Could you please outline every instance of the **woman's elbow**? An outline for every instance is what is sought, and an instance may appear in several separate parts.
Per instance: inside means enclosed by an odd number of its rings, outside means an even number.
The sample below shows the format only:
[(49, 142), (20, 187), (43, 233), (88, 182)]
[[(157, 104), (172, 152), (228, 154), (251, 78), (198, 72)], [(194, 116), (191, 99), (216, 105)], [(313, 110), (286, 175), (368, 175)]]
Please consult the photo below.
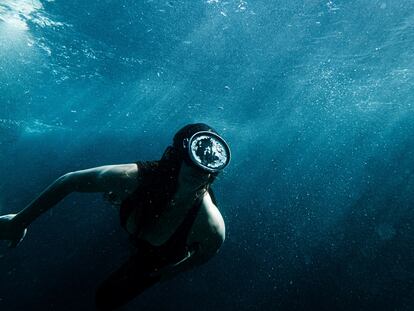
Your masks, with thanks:
[(67, 193), (70, 193), (76, 191), (76, 186), (77, 182), (76, 181), (76, 174), (70, 172), (61, 176), (57, 179), (55, 180), (54, 185), (58, 189)]

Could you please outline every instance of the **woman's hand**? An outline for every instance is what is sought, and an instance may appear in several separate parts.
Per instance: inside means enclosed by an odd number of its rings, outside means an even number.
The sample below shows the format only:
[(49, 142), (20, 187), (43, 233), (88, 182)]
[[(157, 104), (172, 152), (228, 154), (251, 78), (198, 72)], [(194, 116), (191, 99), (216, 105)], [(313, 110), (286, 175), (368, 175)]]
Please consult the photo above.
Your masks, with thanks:
[(9, 248), (13, 248), (17, 246), (24, 238), (28, 229), (20, 227), (14, 220), (13, 220), (16, 215), (17, 214), (8, 214), (6, 215), (0, 216), (0, 240), (8, 240), (9, 242)]

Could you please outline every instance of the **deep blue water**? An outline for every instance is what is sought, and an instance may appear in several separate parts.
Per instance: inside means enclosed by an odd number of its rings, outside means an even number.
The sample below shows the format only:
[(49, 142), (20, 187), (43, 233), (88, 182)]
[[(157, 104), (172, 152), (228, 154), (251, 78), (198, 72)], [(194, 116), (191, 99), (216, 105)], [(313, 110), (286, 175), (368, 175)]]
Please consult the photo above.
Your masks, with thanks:
[[(0, 0), (0, 213), (10, 213), (19, 211), (56, 178), (69, 171), (107, 164), (126, 163), (141, 159), (158, 159), (178, 128), (189, 122), (211, 123), (230, 143), (233, 155), (231, 164), (215, 183), (214, 187), (226, 224), (227, 238), (219, 254), (206, 265), (150, 289), (123, 310), (414, 310), (414, 2), (406, 0), (339, 1), (147, 0), (64, 1), (60, 0)], [(9, 251), (3, 246), (0, 253), (0, 310), (93, 310), (94, 287), (124, 260), (129, 250), (127, 236), (119, 226), (117, 213), (98, 194), (72, 194), (51, 211), (32, 224), (25, 240), (17, 249)]]

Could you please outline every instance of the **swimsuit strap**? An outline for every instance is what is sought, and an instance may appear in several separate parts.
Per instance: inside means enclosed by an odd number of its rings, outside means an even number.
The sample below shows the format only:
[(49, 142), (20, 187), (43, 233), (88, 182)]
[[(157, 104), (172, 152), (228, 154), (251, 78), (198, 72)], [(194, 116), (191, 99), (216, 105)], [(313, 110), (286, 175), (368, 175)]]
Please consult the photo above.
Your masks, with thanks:
[(184, 220), (183, 221), (167, 241), (162, 246), (167, 245), (173, 243), (175, 248), (179, 245), (176, 244), (182, 244), (179, 246), (185, 246), (187, 238), (189, 235), (193, 224), (195, 220), (202, 205), (202, 201), (204, 196), (204, 194), (198, 197), (195, 202), (193, 206), (188, 212)]

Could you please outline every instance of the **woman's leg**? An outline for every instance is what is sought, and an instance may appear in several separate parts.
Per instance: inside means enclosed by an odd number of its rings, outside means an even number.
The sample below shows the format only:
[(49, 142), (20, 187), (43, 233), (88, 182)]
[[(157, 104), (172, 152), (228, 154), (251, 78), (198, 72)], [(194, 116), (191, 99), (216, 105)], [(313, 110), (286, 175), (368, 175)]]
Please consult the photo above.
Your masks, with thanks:
[(97, 310), (104, 311), (114, 310), (119, 307), (125, 304), (141, 293), (146, 289), (155, 284), (160, 280), (159, 276), (154, 277), (145, 272), (143, 268), (145, 264), (135, 256), (131, 256), (119, 269), (110, 274), (110, 275), (98, 288), (96, 294), (96, 302)]

